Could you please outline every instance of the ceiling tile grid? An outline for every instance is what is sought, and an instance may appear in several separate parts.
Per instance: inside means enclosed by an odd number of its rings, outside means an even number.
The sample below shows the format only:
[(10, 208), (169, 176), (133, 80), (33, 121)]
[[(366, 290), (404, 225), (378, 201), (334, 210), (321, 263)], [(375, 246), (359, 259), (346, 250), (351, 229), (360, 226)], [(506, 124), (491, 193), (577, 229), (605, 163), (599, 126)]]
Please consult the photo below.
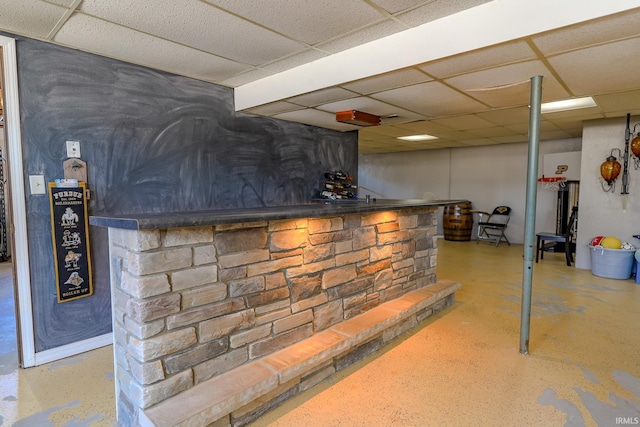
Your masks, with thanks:
[(194, 77), (206, 80), (214, 80), (231, 73), (243, 72), (247, 66), (193, 49), (177, 45), (173, 42), (155, 37), (88, 16), (80, 14), (72, 16), (63, 28), (56, 34), (54, 41), (64, 45), (73, 47), (102, 55), (175, 73), (187, 72)]
[(408, 28), (402, 23), (392, 19), (386, 19), (375, 23), (362, 28), (354, 29), (347, 33), (324, 42), (314, 45), (314, 48), (321, 50), (328, 53), (335, 53), (361, 45), (370, 41), (379, 39), (399, 32)]
[(19, 1), (5, 0), (0, 0), (0, 28), (6, 31), (21, 35), (29, 36), (41, 39), (46, 39), (51, 30), (55, 27), (56, 23), (63, 17), (67, 9), (48, 3), (44, 3), (39, 0), (23, 0)]
[(428, 82), (377, 93), (371, 95), (371, 97), (393, 105), (401, 105), (410, 110), (428, 117), (446, 116), (455, 114), (470, 113), (487, 109), (487, 106), (462, 93), (461, 93), (442, 83), (435, 81), (433, 82)]
[(407, 12), (399, 14), (397, 18), (410, 25), (415, 26), (467, 10), (479, 5), (490, 2), (492, 0), (436, 0), (424, 2), (424, 5)]
[(433, 80), (430, 76), (414, 68), (407, 68), (401, 70), (383, 74), (341, 85), (346, 89), (365, 95), (406, 86), (408, 86)]
[(535, 59), (537, 58), (535, 53), (525, 40), (502, 44), (492, 47), (466, 53), (466, 54), (446, 58), (429, 63), (420, 65), (419, 68), (429, 74), (441, 79), (480, 70), (492, 68), (507, 64)]
[[(360, 80), (344, 79), (340, 84), (318, 88), (250, 108), (245, 112), (344, 131), (359, 130), (360, 152), (386, 152), (520, 142), (527, 141), (531, 76), (543, 75), (543, 101), (593, 95), (598, 107), (542, 115), (541, 139), (580, 137), (583, 121), (640, 113), (640, 41), (640, 1), (611, 0), (589, 4), (593, 19), (516, 38), (509, 38), (457, 54), (437, 56), (431, 61), (380, 73), (372, 72)], [(156, 0), (0, 0), (0, 30), (232, 87), (242, 86), (299, 67), (308, 67), (310, 83), (318, 78), (316, 63), (339, 54), (350, 55), (380, 40), (407, 40), (396, 37), (413, 28), (443, 28), (437, 24), (450, 16), (460, 22), (491, 18), (492, 12), (519, 2), (526, 8), (526, 0), (277, 0), (265, 2), (243, 2), (235, 0), (173, 0), (167, 3)], [(382, 116), (382, 126), (374, 129), (336, 122), (334, 112), (346, 109), (357, 109)], [(573, 14), (585, 4), (578, 0), (538, 0), (536, 7), (548, 9), (545, 20)], [(395, 137), (425, 132), (441, 139), (417, 143), (399, 142)], [(507, 22), (491, 22), (481, 28), (494, 28), (496, 33), (523, 20), (523, 16), (515, 16)], [(457, 40), (466, 28), (451, 26), (450, 40)], [(412, 46), (399, 45), (397, 52), (409, 52)], [(390, 58), (380, 57), (381, 64)]]
[[(159, 7), (156, 0), (111, 0), (107, 2), (99, 0), (83, 0), (79, 8), (82, 13), (138, 31), (193, 48), (244, 64), (259, 65), (305, 49), (305, 45), (204, 3), (196, 1), (168, 2)], [(242, 28), (241, 33), (236, 30)]]
[(358, 97), (358, 94), (348, 90), (338, 87), (334, 87), (294, 97), (288, 99), (289, 102), (307, 107), (313, 107), (321, 105), (331, 101), (340, 101), (344, 99), (354, 98)]
[(640, 26), (637, 25), (640, 20), (640, 9), (635, 9), (623, 14), (616, 15), (594, 20), (587, 23), (572, 26), (544, 34), (533, 36), (532, 41), (544, 55), (550, 55), (597, 45), (627, 38), (640, 36)]
[(263, 2), (261, 7), (257, 2), (230, 0), (206, 0), (210, 3), (247, 20), (261, 25), (267, 28), (275, 29), (281, 34), (292, 39), (311, 45), (333, 38), (357, 28), (368, 25), (385, 18), (383, 14), (363, 1), (324, 0), (320, 1), (283, 0)]
[(560, 75), (566, 80), (566, 84), (575, 95), (582, 96), (615, 92), (639, 88), (640, 78), (638, 73), (633, 71), (640, 69), (640, 37), (586, 48), (550, 57), (549, 62)]

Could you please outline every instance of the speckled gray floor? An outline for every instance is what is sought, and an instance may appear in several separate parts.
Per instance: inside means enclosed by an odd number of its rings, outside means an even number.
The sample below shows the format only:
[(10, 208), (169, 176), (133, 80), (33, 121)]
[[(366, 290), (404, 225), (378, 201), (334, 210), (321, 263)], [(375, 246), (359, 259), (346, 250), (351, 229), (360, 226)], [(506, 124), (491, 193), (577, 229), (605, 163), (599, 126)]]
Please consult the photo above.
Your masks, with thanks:
[(563, 254), (549, 254), (535, 267), (529, 356), (519, 354), (523, 246), (517, 245), (495, 247), (484, 243), (440, 241), (437, 278), (459, 280), (464, 287), (456, 295), (456, 303), (395, 343), (297, 397), (256, 421), (253, 426), (367, 426), (611, 426), (640, 424), (640, 289), (633, 280), (611, 280), (593, 276), (590, 271), (566, 267)]
[[(519, 354), (520, 306), (522, 275), (522, 245), (495, 247), (485, 243), (439, 241), (438, 278), (458, 280), (463, 284), (454, 304), (382, 351), (357, 363), (257, 420), (253, 426), (319, 426), (326, 427), (421, 426), (603, 426), (640, 425), (640, 287), (632, 280), (612, 280), (593, 276), (590, 271), (566, 267), (562, 254), (548, 254), (534, 269), (534, 286), (529, 356)], [(0, 426), (35, 427), (113, 426), (115, 421), (113, 381), (113, 361), (110, 346), (75, 357), (25, 370), (15, 368), (15, 351), (0, 353)], [(11, 347), (12, 337), (2, 330), (1, 346)], [(4, 294), (5, 282), (0, 278), (0, 296)]]
[(114, 384), (113, 379), (113, 354), (110, 346), (33, 368), (25, 369), (18, 368), (16, 348), (16, 337), (11, 266), (10, 262), (0, 263), (0, 427), (82, 427), (115, 426)]

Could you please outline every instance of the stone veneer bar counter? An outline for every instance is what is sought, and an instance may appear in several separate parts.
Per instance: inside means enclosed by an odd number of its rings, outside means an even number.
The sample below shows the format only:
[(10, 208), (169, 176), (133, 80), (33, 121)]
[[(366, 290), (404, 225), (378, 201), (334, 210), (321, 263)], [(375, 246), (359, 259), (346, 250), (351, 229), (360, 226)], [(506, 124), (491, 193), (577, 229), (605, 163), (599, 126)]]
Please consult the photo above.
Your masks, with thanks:
[(109, 227), (116, 392), (118, 423), (124, 426), (212, 426), (245, 425), (288, 398), (307, 389), (377, 349), (437, 311), (451, 304), (459, 283), (435, 278), (437, 251), (435, 243), (437, 206), (465, 202), (461, 200), (379, 200), (370, 202), (350, 200), (334, 202), (262, 208), (90, 217), (90, 225)]

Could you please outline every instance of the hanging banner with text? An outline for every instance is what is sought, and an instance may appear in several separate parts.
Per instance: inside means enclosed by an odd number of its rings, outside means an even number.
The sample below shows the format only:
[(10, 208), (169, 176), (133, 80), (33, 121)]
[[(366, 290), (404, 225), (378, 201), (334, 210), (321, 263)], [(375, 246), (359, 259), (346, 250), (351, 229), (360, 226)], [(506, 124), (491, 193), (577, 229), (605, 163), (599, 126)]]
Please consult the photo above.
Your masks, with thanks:
[(56, 278), (58, 302), (66, 302), (91, 295), (93, 293), (88, 230), (88, 218), (84, 183), (78, 183), (79, 187), (56, 187), (56, 183), (50, 182), (49, 186), (52, 226), (52, 235), (56, 272)]

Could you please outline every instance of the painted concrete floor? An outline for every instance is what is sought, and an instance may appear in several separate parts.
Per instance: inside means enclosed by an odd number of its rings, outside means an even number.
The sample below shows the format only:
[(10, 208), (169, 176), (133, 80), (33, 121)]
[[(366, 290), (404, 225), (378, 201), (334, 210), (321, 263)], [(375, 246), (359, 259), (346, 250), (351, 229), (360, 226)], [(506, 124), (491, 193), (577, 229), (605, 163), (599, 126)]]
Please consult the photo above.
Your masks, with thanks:
[[(544, 260), (534, 266), (534, 286), (529, 355), (520, 355), (520, 308), (523, 267), (521, 245), (495, 247), (485, 243), (439, 241), (438, 278), (458, 280), (463, 286), (453, 305), (376, 354), (364, 359), (258, 419), (252, 426), (292, 427), (373, 426), (601, 426), (640, 425), (640, 287), (632, 280), (613, 280), (596, 277), (589, 271), (566, 267), (563, 254), (546, 254)], [(0, 266), (0, 426), (75, 427), (115, 426), (112, 353), (109, 346), (71, 358), (30, 369), (18, 369), (15, 357), (15, 340), (6, 331), (8, 305), (4, 269)]]
[(640, 425), (640, 287), (632, 280), (611, 280), (593, 276), (590, 271), (566, 266), (563, 254), (546, 254), (544, 260), (534, 266), (532, 308), (529, 355), (520, 355), (520, 313), (523, 270), (523, 245), (495, 247), (484, 243), (439, 241), (438, 278), (459, 280), (463, 287), (456, 295), (456, 303), (376, 355), (370, 356), (260, 418), (253, 426), (289, 427), (298, 426), (364, 426), (601, 426)]
[(113, 355), (111, 346), (33, 368), (25, 369), (18, 368), (12, 279), (10, 262), (0, 263), (0, 427), (83, 427), (112, 426), (116, 425), (113, 372)]

